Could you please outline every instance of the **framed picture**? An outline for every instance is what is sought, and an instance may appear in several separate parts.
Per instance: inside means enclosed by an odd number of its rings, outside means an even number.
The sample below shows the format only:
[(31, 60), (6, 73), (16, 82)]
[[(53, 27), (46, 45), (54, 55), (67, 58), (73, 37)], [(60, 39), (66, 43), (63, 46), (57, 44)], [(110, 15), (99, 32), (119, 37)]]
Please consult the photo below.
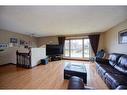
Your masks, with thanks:
[(6, 43), (0, 43), (0, 49), (3, 49), (8, 48), (8, 44)]
[(24, 45), (23, 46), (25, 45), (25, 41), (24, 40), (20, 40), (20, 45)]
[(118, 33), (118, 43), (121, 44), (127, 44), (127, 29), (123, 30)]
[(10, 43), (18, 43), (18, 39), (16, 38), (10, 38)]

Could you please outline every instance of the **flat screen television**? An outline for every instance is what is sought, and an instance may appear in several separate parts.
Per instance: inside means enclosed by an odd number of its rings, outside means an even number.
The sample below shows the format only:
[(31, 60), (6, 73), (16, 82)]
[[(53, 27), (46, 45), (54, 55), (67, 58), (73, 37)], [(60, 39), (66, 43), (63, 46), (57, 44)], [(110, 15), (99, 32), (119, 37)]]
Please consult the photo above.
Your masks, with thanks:
[(46, 45), (46, 55), (49, 56), (54, 56), (63, 54), (63, 47), (60, 45), (48, 45), (50, 44)]

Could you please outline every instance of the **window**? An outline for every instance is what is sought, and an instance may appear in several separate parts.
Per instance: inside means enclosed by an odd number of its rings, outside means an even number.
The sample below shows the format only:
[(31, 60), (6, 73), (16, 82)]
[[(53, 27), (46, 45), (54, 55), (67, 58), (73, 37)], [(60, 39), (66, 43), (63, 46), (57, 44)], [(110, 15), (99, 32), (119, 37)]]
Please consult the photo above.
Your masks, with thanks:
[(69, 56), (69, 40), (65, 40), (65, 44), (64, 51), (65, 56)]
[(66, 57), (75, 58), (89, 58), (89, 47), (90, 49), (89, 44), (89, 39), (68, 39), (70, 40), (65, 40), (64, 56)]
[(82, 53), (83, 55), (83, 42), (82, 41), (84, 40), (80, 39), (77, 39), (79, 40), (70, 40), (70, 53), (71, 57), (75, 57), (79, 58), (83, 57)]
[(89, 58), (89, 53), (90, 55), (89, 48), (90, 50), (89, 43), (89, 39), (84, 39), (84, 49), (83, 47), (84, 51), (84, 57)]

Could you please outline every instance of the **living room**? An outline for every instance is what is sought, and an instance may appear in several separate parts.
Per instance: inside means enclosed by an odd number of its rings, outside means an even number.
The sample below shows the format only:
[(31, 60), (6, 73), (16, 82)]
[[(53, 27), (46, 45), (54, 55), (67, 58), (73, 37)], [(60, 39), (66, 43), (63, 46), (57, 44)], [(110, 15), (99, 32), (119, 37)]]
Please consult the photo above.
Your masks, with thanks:
[[(124, 87), (120, 80), (120, 84), (113, 86), (109, 83), (107, 78), (103, 78), (99, 72), (103, 72), (99, 69), (95, 66), (101, 66), (96, 63), (102, 64), (104, 60), (104, 64), (109, 63), (110, 65), (110, 61), (119, 61), (120, 65), (125, 64), (119, 70), (118, 67), (114, 67), (118, 64), (113, 63), (113, 67), (110, 66), (109, 68), (113, 68), (114, 71), (118, 69), (124, 76), (126, 80), (127, 62), (126, 52), (127, 44), (127, 6), (0, 6), (0, 68), (0, 89), (65, 89), (63, 90), (72, 89), (86, 89), (99, 90), (106, 89), (104, 90), (113, 89), (127, 89), (127, 85), (124, 80)], [(102, 50), (103, 49), (105, 53), (103, 57), (99, 62), (94, 59), (98, 51)], [(72, 66), (76, 69), (80, 69), (78, 74), (73, 72), (75, 77), (69, 73), (71, 70), (65, 67), (68, 67), (74, 69), (68, 66)], [(29, 60), (18, 57), (24, 55), (31, 58), (30, 62), (26, 62)], [(76, 84), (79, 83), (79, 84), (75, 86), (75, 79), (77, 81)], [(108, 66), (104, 65), (107, 71)], [(30, 63), (29, 67), (26, 63)], [(109, 74), (105, 75), (109, 78)], [(83, 78), (85, 74), (85, 79)]]

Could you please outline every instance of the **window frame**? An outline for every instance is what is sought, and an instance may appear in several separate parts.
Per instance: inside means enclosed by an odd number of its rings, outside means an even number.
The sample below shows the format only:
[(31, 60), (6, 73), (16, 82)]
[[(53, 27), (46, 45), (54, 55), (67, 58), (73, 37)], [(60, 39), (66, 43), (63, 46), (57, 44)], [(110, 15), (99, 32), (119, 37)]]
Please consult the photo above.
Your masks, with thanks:
[[(78, 59), (82, 58), (85, 59), (83, 58), (88, 59), (90, 56), (90, 50), (91, 52), (90, 47), (90, 41), (89, 44), (89, 57), (85, 57), (84, 54), (84, 49), (85, 51), (84, 46), (84, 40), (86, 39), (90, 39), (87, 37), (85, 38), (75, 38), (67, 39), (64, 41), (68, 40), (69, 42), (69, 56), (65, 56), (65, 47), (64, 50), (64, 57), (67, 58), (65, 57), (72, 58), (77, 58), (75, 59), (79, 58)], [(77, 40), (78, 39), (82, 40), (82, 57), (78, 58), (80, 57), (71, 57), (71, 40)]]

